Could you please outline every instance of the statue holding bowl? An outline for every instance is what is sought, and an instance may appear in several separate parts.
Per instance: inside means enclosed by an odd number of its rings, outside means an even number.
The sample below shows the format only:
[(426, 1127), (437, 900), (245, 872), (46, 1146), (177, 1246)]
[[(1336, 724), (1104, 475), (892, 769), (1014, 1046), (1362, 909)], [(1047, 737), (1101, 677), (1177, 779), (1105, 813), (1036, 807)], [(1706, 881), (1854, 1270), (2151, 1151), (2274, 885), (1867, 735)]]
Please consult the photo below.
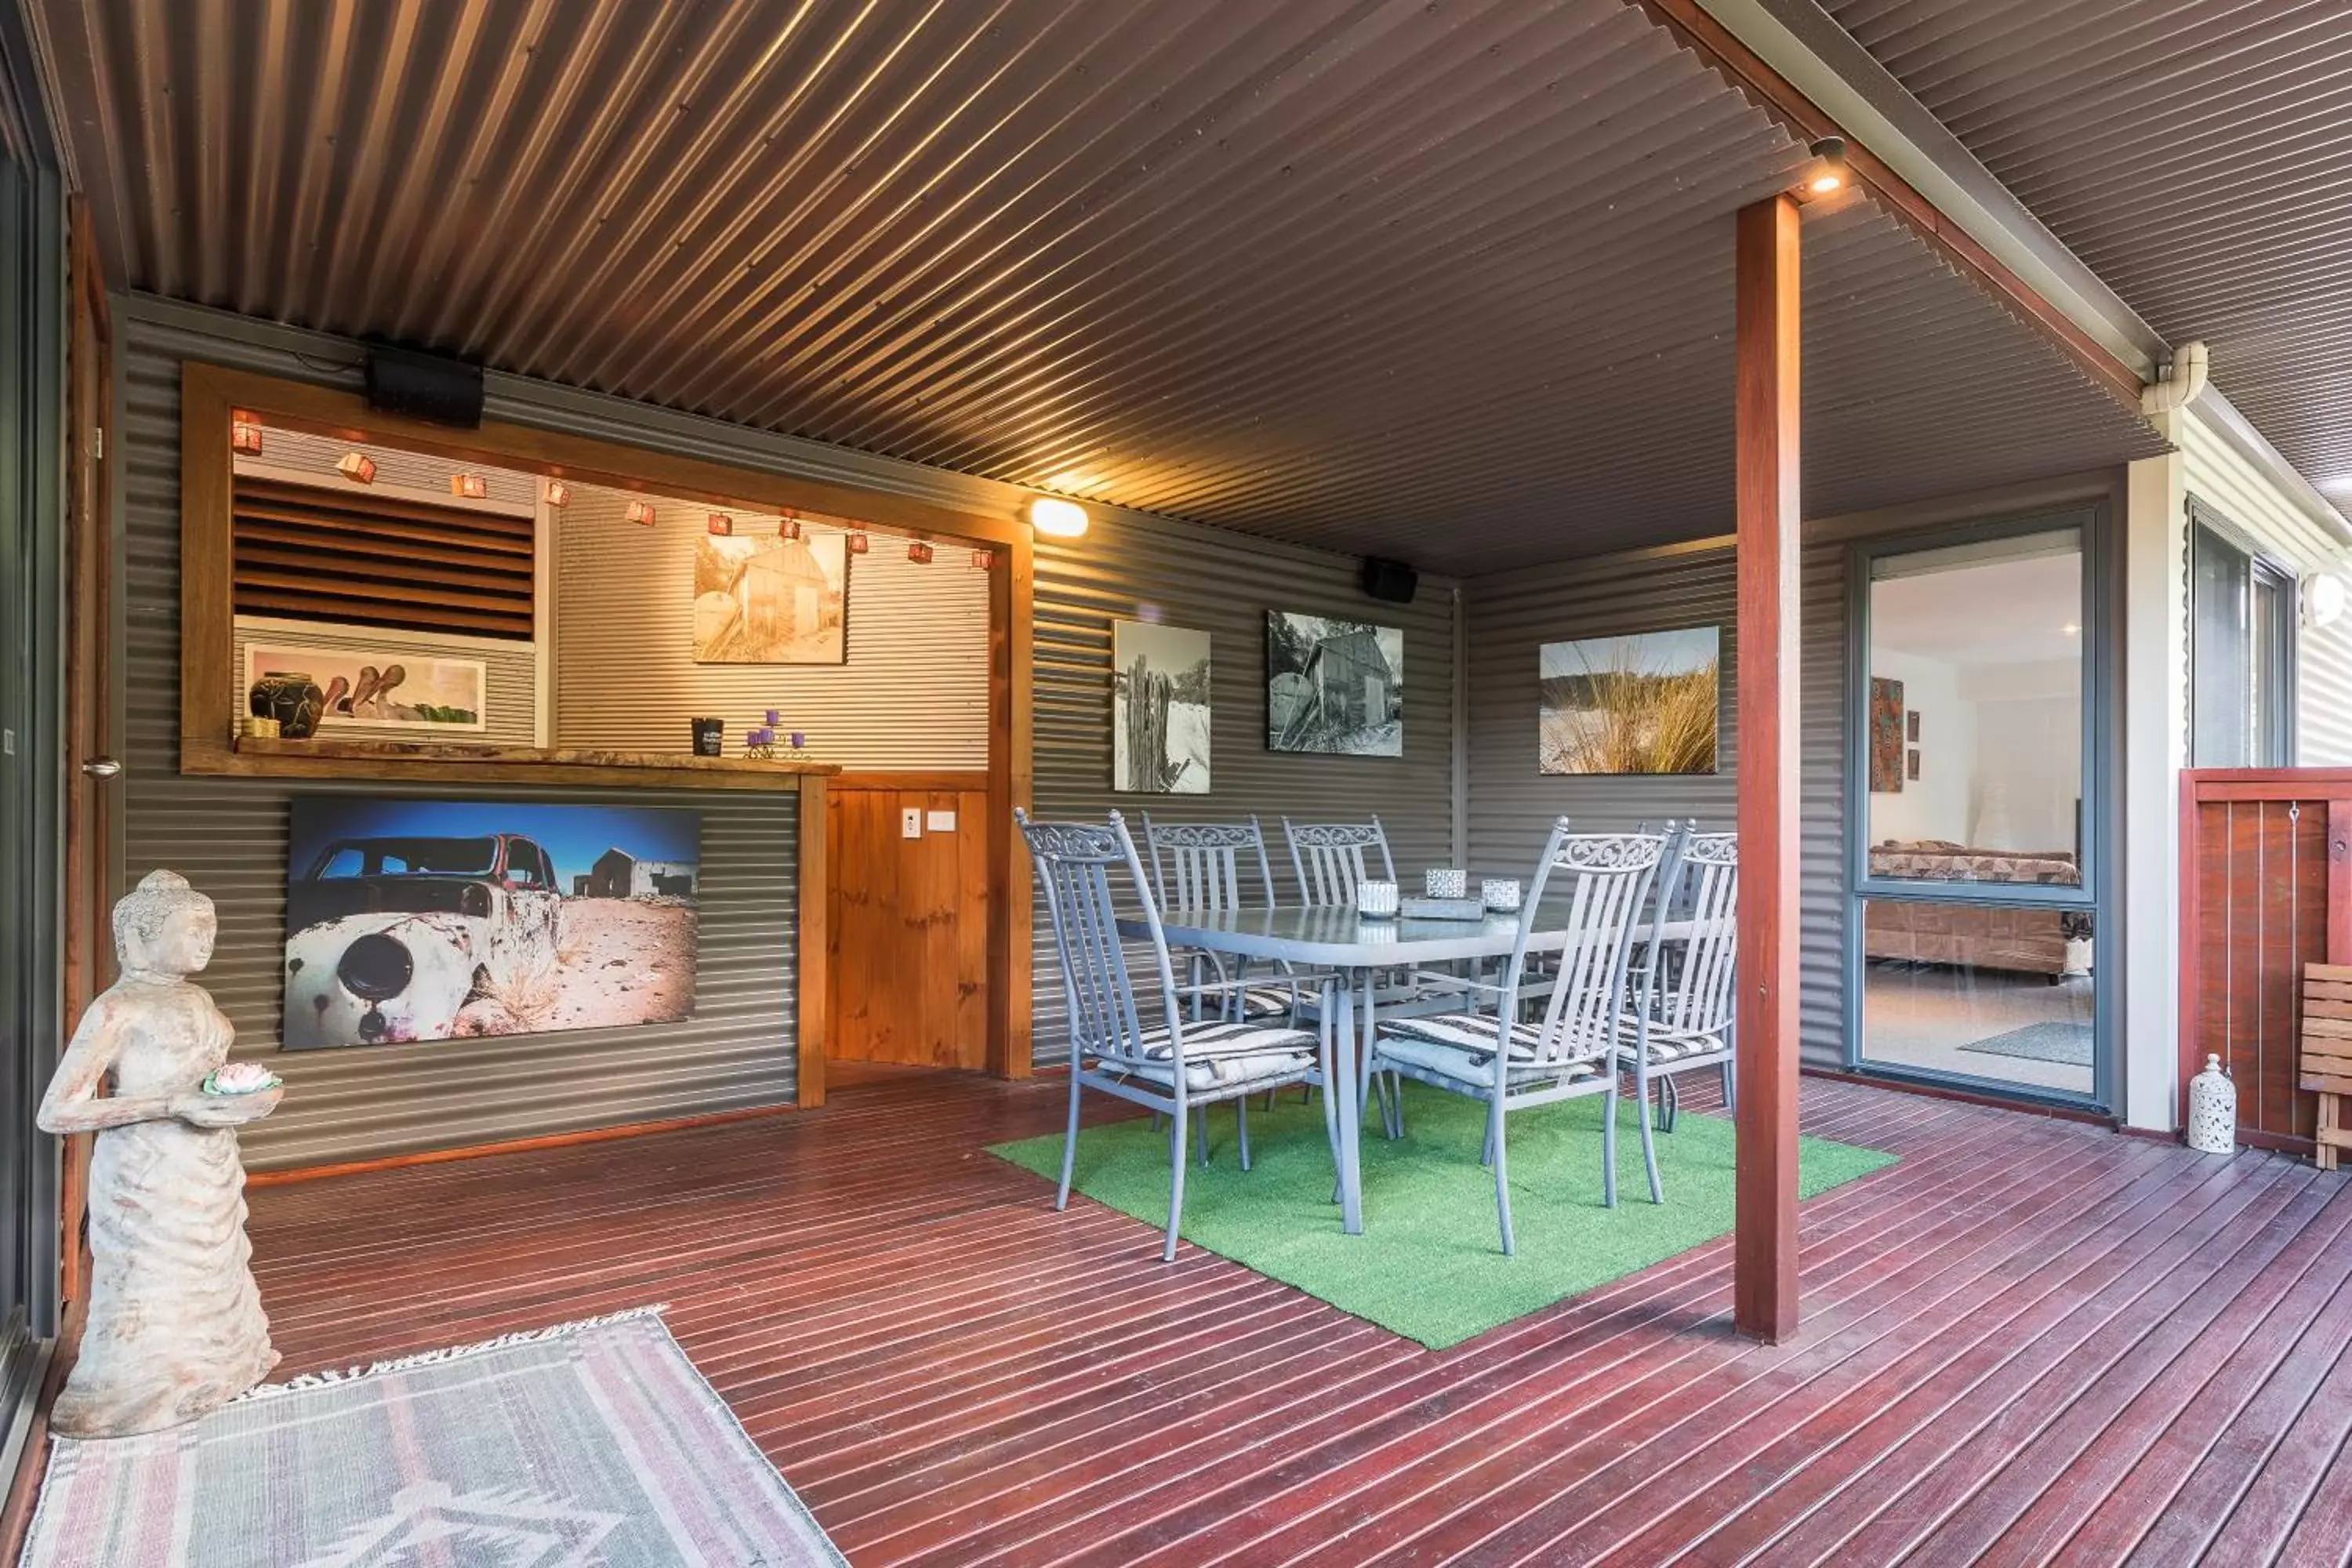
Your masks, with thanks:
[(281, 1096), (278, 1079), (256, 1064), (226, 1061), (235, 1031), (206, 992), (189, 979), (209, 963), (217, 929), (212, 902), (174, 872), (154, 870), (116, 905), (111, 917), (121, 976), (85, 1013), (39, 1108), (38, 1125), (55, 1134), (96, 1133), (87, 1194), (93, 1268), (80, 1352), (51, 1415), (53, 1430), (74, 1438), (121, 1436), (200, 1418), (257, 1384), (278, 1362), (249, 1265), (245, 1182), (236, 1128), (270, 1113)]

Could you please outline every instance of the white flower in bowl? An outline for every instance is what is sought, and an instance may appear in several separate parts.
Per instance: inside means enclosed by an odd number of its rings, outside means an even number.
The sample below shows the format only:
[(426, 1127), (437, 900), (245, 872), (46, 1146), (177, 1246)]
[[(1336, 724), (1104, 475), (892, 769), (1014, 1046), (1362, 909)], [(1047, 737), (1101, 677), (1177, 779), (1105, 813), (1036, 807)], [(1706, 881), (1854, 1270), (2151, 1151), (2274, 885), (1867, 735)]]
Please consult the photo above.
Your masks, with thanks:
[(273, 1072), (257, 1063), (244, 1061), (225, 1064), (207, 1078), (203, 1087), (205, 1093), (223, 1095), (245, 1095), (263, 1092), (279, 1086), (282, 1080)]

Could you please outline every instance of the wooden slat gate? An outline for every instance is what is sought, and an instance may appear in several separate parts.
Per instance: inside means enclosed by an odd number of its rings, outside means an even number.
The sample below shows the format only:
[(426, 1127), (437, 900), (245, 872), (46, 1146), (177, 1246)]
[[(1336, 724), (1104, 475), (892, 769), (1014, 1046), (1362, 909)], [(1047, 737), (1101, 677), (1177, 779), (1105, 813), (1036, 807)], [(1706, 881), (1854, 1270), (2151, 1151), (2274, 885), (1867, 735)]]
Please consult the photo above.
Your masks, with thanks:
[(2352, 769), (2202, 769), (2183, 772), (2181, 798), (2180, 1115), (2186, 1124), (2186, 1084), (2210, 1054), (2220, 1056), (2237, 1084), (2240, 1141), (2259, 1147), (2310, 1154), (2317, 1127), (2317, 1096), (2300, 1086), (2298, 1058), (2304, 1026), (2304, 976), (2306, 964), (2352, 964)]

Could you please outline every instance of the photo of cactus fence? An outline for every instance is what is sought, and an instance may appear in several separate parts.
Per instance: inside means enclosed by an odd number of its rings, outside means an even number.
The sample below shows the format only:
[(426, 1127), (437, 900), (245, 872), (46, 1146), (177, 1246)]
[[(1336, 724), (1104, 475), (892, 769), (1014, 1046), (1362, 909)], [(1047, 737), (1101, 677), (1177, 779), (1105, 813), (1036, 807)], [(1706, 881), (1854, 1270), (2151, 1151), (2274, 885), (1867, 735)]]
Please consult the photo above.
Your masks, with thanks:
[(1211, 704), (1211, 640), (1208, 633), (1148, 623), (1121, 621), (1114, 624), (1113, 788), (1120, 793), (1205, 794), (1210, 792)]

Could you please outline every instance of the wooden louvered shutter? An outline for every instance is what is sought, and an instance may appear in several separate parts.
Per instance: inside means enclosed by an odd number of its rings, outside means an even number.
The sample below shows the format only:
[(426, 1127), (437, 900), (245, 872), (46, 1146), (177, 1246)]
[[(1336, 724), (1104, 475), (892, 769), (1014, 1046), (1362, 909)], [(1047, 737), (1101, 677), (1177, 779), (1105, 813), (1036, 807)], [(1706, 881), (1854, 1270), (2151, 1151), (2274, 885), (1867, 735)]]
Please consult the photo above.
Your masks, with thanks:
[(533, 637), (533, 520), (416, 501), (364, 491), (339, 491), (240, 475), (234, 481), (234, 594), (236, 613), (528, 640)]

